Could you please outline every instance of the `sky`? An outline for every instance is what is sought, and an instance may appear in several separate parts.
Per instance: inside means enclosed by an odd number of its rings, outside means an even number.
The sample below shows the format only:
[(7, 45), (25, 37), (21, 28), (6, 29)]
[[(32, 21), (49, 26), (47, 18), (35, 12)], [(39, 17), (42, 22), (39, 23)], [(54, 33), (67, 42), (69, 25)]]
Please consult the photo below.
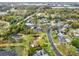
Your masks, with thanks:
[(79, 2), (79, 0), (0, 0), (0, 2)]

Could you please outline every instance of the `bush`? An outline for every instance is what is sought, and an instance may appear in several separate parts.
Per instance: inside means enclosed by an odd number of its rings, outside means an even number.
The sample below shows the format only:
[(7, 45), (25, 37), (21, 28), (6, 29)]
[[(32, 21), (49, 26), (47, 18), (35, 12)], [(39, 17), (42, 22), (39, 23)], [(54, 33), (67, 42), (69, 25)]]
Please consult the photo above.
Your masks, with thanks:
[(77, 48), (79, 48), (79, 38), (76, 39), (71, 42), (71, 44)]

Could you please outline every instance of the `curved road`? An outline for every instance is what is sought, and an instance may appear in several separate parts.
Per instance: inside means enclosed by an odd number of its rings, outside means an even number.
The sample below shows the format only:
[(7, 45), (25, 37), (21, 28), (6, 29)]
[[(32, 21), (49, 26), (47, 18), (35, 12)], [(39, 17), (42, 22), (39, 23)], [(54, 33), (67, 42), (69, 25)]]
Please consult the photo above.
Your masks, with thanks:
[[(56, 46), (54, 44), (53, 39), (50, 33), (50, 28), (48, 28), (47, 34), (50, 44), (51, 42), (52, 48), (55, 52), (57, 56), (62, 56), (62, 55), (58, 50)], [(29, 16), (22, 21), (18, 23), (17, 24), (17, 25), (24, 21), (28, 20), (29, 18), (38, 13), (38, 11), (33, 14)], [(39, 8), (38, 7), (38, 9), (39, 9)]]
[(50, 44), (51, 42), (52, 48), (57, 56), (62, 56), (62, 55), (58, 50), (56, 46), (54, 44), (53, 38), (52, 37), (50, 33), (51, 33), (50, 27), (47, 32), (47, 34)]

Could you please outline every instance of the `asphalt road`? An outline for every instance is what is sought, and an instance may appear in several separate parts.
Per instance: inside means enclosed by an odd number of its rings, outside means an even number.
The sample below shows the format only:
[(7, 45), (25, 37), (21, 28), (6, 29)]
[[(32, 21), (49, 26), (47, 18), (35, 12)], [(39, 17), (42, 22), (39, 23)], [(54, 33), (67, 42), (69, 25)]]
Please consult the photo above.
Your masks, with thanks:
[(16, 24), (18, 25), (24, 21), (28, 20), (30, 18), (36, 14), (37, 14), (39, 9), (40, 9), (40, 7), (36, 10), (38, 11), (34, 13), (29, 16), (28, 16), (23, 20)]
[(58, 50), (56, 46), (54, 44), (53, 37), (51, 35), (51, 31), (52, 30), (48, 29), (47, 34), (50, 44), (51, 42), (52, 48), (57, 56), (62, 56), (62, 55)]

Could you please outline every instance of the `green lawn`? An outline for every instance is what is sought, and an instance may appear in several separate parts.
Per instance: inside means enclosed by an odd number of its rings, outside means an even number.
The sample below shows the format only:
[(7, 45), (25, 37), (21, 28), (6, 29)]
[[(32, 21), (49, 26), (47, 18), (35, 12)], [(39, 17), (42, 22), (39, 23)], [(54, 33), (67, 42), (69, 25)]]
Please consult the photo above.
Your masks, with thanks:
[(57, 32), (52, 32), (52, 36), (54, 40), (55, 43), (59, 43), (58, 37), (56, 33)]

